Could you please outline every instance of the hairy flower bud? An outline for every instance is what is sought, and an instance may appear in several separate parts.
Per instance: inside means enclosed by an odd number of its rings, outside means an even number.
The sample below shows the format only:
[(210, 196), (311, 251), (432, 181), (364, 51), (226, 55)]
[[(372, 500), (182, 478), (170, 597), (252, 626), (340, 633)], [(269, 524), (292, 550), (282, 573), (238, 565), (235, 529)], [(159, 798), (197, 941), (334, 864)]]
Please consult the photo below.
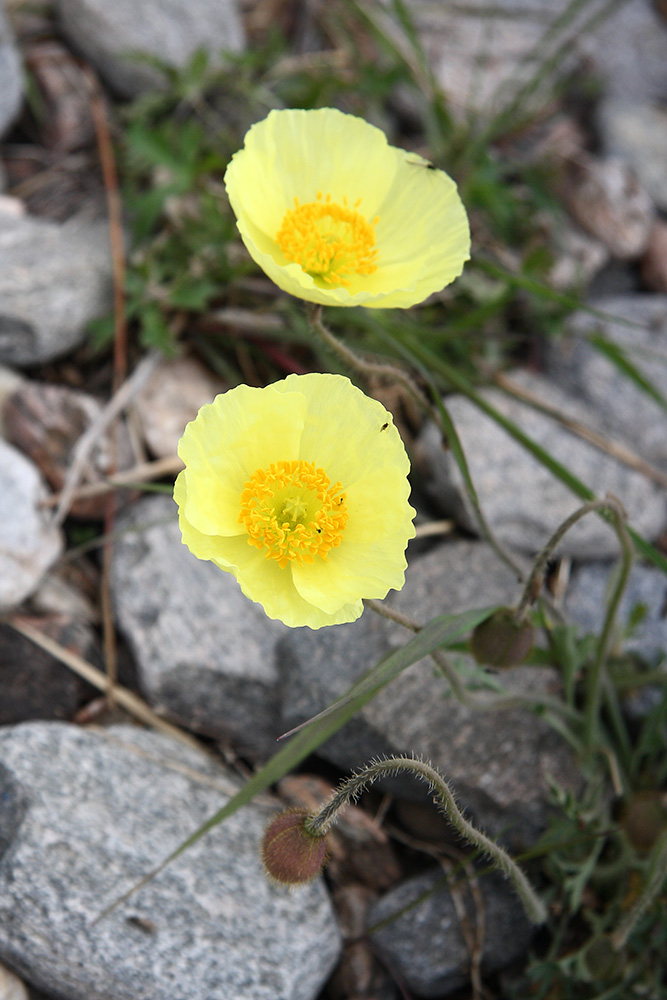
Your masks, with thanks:
[(320, 874), (327, 860), (327, 836), (310, 833), (305, 824), (311, 813), (304, 809), (291, 809), (277, 815), (268, 826), (263, 839), (262, 852), (263, 863), (269, 876), (278, 883), (286, 885), (296, 885), (308, 882)]
[(471, 638), (471, 652), (478, 663), (497, 668), (505, 668), (517, 665), (524, 661), (532, 650), (534, 641), (534, 627), (526, 621), (516, 622), (513, 608), (501, 608), (476, 627)]

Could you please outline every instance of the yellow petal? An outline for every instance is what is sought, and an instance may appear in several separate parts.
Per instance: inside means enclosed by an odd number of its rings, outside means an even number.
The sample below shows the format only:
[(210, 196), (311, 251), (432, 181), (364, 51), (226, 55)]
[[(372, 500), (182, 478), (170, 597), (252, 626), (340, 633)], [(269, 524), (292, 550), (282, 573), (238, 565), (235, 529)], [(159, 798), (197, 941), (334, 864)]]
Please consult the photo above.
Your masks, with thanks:
[(307, 411), (300, 442), (299, 459), (314, 462), (325, 470), (332, 483), (340, 481), (345, 491), (355, 482), (377, 469), (382, 469), (388, 465), (396, 469), (405, 482), (409, 469), (409, 460), (391, 415), (378, 401), (367, 396), (345, 377), (339, 375), (314, 373), (301, 376), (291, 375), (274, 387), (278, 390), (287, 393), (299, 390), (305, 398)]
[(244, 484), (255, 471), (279, 459), (287, 461), (297, 458), (305, 410), (305, 400), (299, 392), (286, 395), (271, 388), (258, 389), (242, 385), (216, 397), (213, 402), (201, 408), (196, 418), (187, 425), (177, 451), (186, 466), (187, 498), (185, 504), (185, 513), (190, 524), (199, 531), (211, 535), (237, 535), (243, 530), (239, 522), (240, 498)]

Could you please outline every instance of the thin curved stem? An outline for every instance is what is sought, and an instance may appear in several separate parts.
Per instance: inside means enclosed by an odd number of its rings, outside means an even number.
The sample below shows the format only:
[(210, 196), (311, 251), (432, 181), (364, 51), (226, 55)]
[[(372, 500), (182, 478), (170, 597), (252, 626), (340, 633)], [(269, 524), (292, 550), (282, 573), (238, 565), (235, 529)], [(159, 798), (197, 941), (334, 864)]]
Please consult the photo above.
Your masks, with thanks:
[(546, 910), (524, 873), (506, 851), (467, 820), (457, 805), (454, 794), (445, 779), (428, 763), (416, 758), (399, 756), (373, 761), (341, 784), (330, 801), (313, 817), (306, 820), (305, 828), (316, 837), (325, 835), (334, 821), (339, 810), (357, 797), (362, 790), (380, 777), (407, 771), (426, 783), (434, 794), (436, 803), (455, 828), (464, 838), (492, 860), (495, 865), (509, 879), (520, 898), (531, 921), (537, 924), (546, 921)]

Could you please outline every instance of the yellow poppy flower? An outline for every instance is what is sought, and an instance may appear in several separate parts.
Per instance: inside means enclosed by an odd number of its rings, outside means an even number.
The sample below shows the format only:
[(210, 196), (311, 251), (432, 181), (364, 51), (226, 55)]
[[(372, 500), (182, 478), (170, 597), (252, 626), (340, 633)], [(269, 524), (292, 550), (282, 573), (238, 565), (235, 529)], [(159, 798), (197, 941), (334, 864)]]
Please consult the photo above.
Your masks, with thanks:
[(471, 249), (467, 216), (452, 179), (417, 155), (389, 145), (383, 132), (361, 119), (332, 109), (272, 111), (266, 119), (250, 127), (242, 149), (233, 156), (224, 179), (241, 237), (252, 257), (281, 289), (310, 302), (340, 306), (409, 307), (449, 284), (460, 274)]
[(414, 531), (407, 478), (410, 463), (391, 416), (380, 403), (366, 396), (342, 375), (315, 374), (295, 375), (262, 389), (241, 385), (214, 398), (187, 426), (177, 450), (186, 467), (177, 478), (174, 491), (183, 541), (198, 558), (212, 560), (222, 569), (235, 575), (245, 595), (263, 606), (268, 616), (290, 625), (314, 628), (356, 620), (363, 611), (362, 598), (384, 598), (389, 590), (404, 586), (405, 548)]

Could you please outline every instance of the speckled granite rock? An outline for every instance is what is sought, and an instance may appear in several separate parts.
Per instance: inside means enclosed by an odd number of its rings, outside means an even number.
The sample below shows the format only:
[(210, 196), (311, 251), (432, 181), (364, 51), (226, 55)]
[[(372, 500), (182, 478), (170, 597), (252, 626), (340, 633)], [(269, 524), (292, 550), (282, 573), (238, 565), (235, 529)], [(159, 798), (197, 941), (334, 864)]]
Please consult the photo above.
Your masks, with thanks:
[[(536, 554), (559, 525), (582, 503), (570, 490), (497, 423), (464, 396), (450, 396), (445, 403), (457, 429), (482, 509), (497, 539), (516, 550)], [(482, 391), (483, 398), (602, 498), (608, 491), (621, 500), (629, 514), (630, 523), (649, 539), (655, 539), (666, 525), (667, 503), (661, 487), (576, 435), (549, 416), (493, 387)], [(476, 518), (464, 491), (462, 478), (452, 454), (443, 449), (436, 425), (428, 423), (419, 438), (415, 460), (437, 509), (445, 516), (452, 516), (469, 531), (477, 532)], [(519, 389), (532, 394), (539, 404), (547, 405), (593, 430), (601, 430), (601, 420), (594, 409), (581, 400), (582, 393), (565, 392), (548, 379), (521, 370), (510, 377)], [(578, 559), (611, 557), (617, 553), (617, 537), (601, 519), (590, 516), (579, 521), (563, 540), (558, 551)]]
[(102, 908), (169, 853), (220, 807), (237, 786), (234, 778), (207, 757), (159, 735), (127, 726), (96, 733), (59, 723), (37, 723), (0, 729), (0, 953), (0, 960), (43, 990), (77, 1000), (314, 1000), (338, 957), (340, 935), (321, 880), (293, 894), (270, 883), (261, 869), (258, 848), (268, 812), (254, 803), (235, 814), (104, 920), (94, 923)]
[[(435, 870), (405, 881), (390, 891), (370, 908), (367, 922), (373, 944), (411, 992), (423, 998), (440, 998), (464, 987), (469, 981), (468, 971), (470, 958), (461, 929), (460, 920), (442, 870)], [(532, 937), (532, 930), (521, 905), (508, 883), (496, 874), (480, 878), (479, 887), (484, 903), (484, 933), (482, 955), (482, 970), (484, 974), (493, 974), (525, 955)], [(474, 923), (477, 914), (464, 884), (457, 890), (463, 895), (469, 918)], [(373, 933), (372, 927), (389, 918), (395, 913), (397, 917)]]
[(267, 618), (262, 609), (244, 596), (234, 578), (211, 563), (196, 559), (181, 542), (176, 506), (169, 496), (145, 497), (118, 519), (119, 537), (114, 547), (112, 588), (119, 624), (136, 658), (140, 679), (151, 703), (198, 732), (233, 740), (236, 750), (259, 759), (274, 752), (279, 729), (278, 680), (274, 651), (277, 640), (287, 632), (286, 626)]
[(575, 314), (568, 324), (573, 335), (550, 342), (548, 365), (549, 376), (594, 410), (603, 430), (629, 444), (638, 454), (667, 472), (667, 434), (665, 430), (666, 414), (657, 401), (639, 387), (610, 360), (588, 343), (588, 336), (598, 332), (627, 354), (628, 360), (667, 398), (667, 295), (644, 294), (599, 298), (590, 305), (616, 319), (605, 319), (582, 312)]

